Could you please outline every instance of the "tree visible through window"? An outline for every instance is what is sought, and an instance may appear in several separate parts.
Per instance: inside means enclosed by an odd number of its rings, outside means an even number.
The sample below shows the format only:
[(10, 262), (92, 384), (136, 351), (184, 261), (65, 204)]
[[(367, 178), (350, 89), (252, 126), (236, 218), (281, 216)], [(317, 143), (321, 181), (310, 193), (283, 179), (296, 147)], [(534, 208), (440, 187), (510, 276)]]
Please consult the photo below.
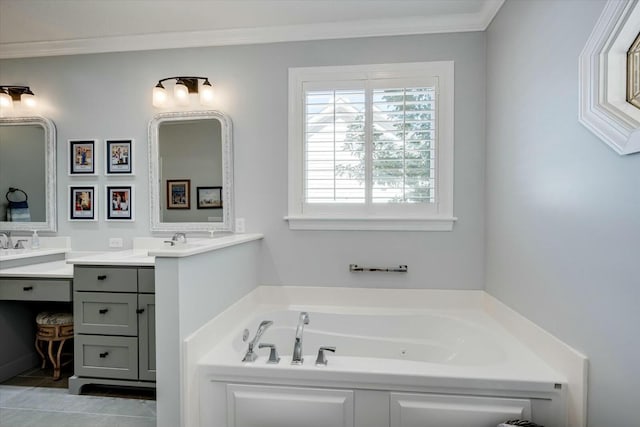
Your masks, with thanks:
[(436, 91), (436, 87), (392, 87), (319, 91), (308, 91), (305, 95), (306, 121), (305, 139), (306, 153), (306, 203), (435, 203)]

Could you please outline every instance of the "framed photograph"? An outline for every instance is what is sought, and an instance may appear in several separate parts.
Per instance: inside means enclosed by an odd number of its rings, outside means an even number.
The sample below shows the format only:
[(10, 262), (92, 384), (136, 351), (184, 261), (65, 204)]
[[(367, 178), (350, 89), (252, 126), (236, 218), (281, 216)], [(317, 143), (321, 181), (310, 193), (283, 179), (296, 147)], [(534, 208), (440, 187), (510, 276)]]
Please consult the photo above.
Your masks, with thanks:
[(190, 209), (190, 180), (186, 179), (187, 180), (167, 180), (167, 209)]
[(133, 151), (133, 139), (124, 139), (122, 140), (106, 140), (106, 175), (133, 175), (133, 159), (132, 155)]
[(133, 221), (133, 186), (129, 185), (125, 186), (106, 186), (106, 191), (107, 213), (106, 220), (121, 221)]
[(96, 175), (95, 164), (95, 156), (96, 140), (68, 140), (69, 150), (69, 175)]
[(222, 187), (197, 187), (197, 209), (217, 209), (223, 207), (222, 198)]
[(95, 186), (69, 186), (69, 221), (97, 221), (96, 208), (96, 203), (97, 199)]

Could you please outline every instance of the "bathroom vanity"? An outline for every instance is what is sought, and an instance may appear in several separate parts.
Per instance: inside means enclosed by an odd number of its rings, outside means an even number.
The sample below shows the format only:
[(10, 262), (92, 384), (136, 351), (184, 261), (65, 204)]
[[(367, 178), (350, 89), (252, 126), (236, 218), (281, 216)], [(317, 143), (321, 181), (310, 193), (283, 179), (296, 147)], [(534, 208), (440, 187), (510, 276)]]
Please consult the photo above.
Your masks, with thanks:
[(45, 310), (71, 310), (73, 280), (73, 268), (63, 260), (70, 247), (69, 239), (65, 237), (43, 238), (43, 248), (36, 250), (1, 250), (0, 255), (0, 334), (3, 338), (2, 351), (0, 355), (0, 380), (1, 382), (37, 365), (39, 358), (34, 346), (35, 328), (35, 319), (38, 312)]
[(69, 379), (69, 392), (77, 395), (85, 384), (98, 384), (155, 388), (155, 362), (156, 358), (154, 258), (147, 256), (146, 252), (120, 251), (69, 259), (74, 269), (74, 292), (73, 296), (75, 340), (74, 347), (75, 375)]

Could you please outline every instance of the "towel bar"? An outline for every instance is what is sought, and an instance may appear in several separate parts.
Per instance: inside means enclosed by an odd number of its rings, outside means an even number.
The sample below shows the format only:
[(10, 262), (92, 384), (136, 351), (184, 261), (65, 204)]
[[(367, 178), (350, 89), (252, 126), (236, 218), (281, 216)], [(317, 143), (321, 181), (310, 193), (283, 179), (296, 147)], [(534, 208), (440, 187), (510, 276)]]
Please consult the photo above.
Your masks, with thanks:
[(407, 265), (400, 265), (397, 267), (386, 268), (370, 267), (363, 267), (356, 264), (349, 264), (349, 272), (392, 272), (407, 273), (408, 269)]

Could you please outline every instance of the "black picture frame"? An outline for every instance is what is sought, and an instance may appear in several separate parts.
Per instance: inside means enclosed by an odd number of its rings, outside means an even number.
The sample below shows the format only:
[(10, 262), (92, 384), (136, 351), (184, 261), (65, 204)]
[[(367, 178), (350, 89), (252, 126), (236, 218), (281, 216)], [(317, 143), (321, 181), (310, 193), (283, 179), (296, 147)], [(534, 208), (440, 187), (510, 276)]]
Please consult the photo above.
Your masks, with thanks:
[(97, 221), (96, 196), (96, 186), (80, 185), (82, 186), (69, 186), (69, 221)]
[(106, 185), (106, 213), (107, 211), (106, 219), (110, 221), (133, 221), (133, 210), (134, 202), (133, 185)]
[(167, 209), (190, 209), (190, 179), (181, 179), (179, 180), (166, 180), (167, 189), (166, 198)]
[(209, 186), (207, 187), (197, 187), (197, 209), (223, 209), (222, 186)]
[(95, 175), (96, 171), (95, 167), (96, 163), (95, 148), (96, 150), (96, 140), (69, 140), (69, 158), (69, 175)]
[(106, 150), (105, 154), (106, 162), (106, 175), (133, 175), (133, 139), (114, 139), (112, 140), (106, 140)]

